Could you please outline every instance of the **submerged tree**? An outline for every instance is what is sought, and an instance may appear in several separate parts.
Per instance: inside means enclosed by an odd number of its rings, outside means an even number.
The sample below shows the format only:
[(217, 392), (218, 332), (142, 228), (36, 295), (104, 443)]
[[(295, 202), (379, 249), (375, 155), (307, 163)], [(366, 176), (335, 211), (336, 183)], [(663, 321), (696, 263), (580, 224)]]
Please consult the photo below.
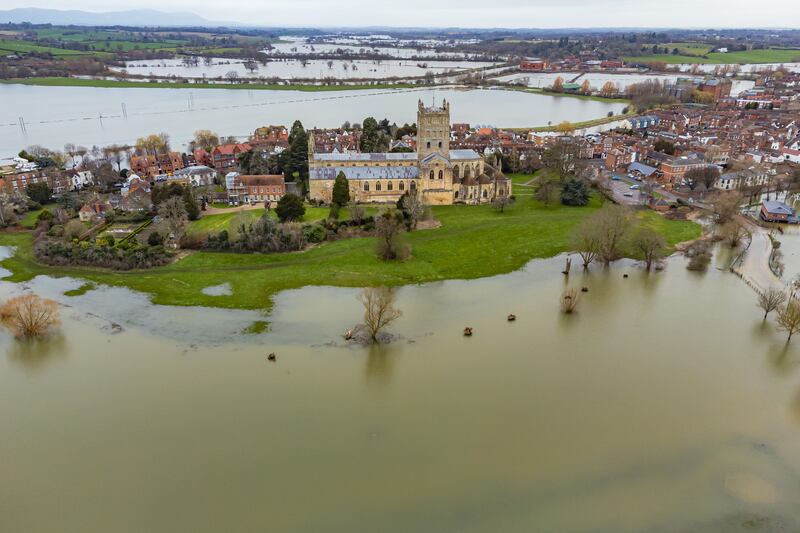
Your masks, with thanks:
[(785, 293), (781, 290), (771, 286), (767, 291), (759, 294), (758, 301), (758, 306), (765, 311), (763, 319), (766, 320), (769, 313), (779, 309), (783, 305), (787, 298)]
[(360, 292), (359, 299), (364, 307), (364, 322), (359, 327), (369, 336), (369, 340), (374, 343), (380, 342), (379, 337), (380, 333), (390, 324), (396, 320), (402, 315), (401, 311), (394, 307), (395, 299), (395, 293), (394, 289), (381, 286), (382, 287), (365, 288)]
[(665, 238), (654, 230), (647, 227), (640, 227), (635, 232), (631, 240), (631, 244), (634, 250), (640, 253), (645, 263), (646, 270), (650, 270), (653, 263), (663, 257), (667, 244)]
[(791, 341), (792, 336), (796, 333), (800, 331), (800, 304), (797, 300), (791, 299), (786, 305), (778, 314), (778, 329), (787, 332), (788, 335), (787, 342)]
[(578, 293), (576, 289), (572, 288), (573, 289), (567, 289), (562, 292), (560, 299), (560, 308), (562, 313), (569, 314), (573, 313), (577, 307), (578, 303)]
[(595, 225), (598, 237), (598, 258), (606, 265), (613, 261), (623, 257), (623, 248), (628, 232), (630, 225), (630, 213), (625, 207), (608, 203), (592, 216), (591, 221)]
[(599, 233), (591, 219), (587, 219), (572, 233), (571, 242), (572, 248), (579, 254), (582, 260), (584, 269), (588, 269), (589, 265), (597, 259), (598, 254), (600, 247), (600, 242)]
[(14, 336), (28, 340), (43, 336), (51, 332), (53, 328), (60, 324), (58, 304), (51, 300), (41, 298), (34, 294), (26, 294), (9, 300), (0, 309), (0, 317), (10, 330)]

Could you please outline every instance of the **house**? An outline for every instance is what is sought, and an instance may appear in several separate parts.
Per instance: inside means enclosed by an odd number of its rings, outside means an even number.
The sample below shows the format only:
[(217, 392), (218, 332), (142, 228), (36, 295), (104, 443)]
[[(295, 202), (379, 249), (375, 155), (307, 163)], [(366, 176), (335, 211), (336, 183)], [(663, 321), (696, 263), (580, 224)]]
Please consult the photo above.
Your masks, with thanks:
[(151, 196), (150, 193), (141, 188), (137, 188), (123, 196), (118, 206), (122, 211), (131, 212), (142, 213), (150, 210), (152, 206)]
[(641, 130), (660, 125), (660, 118), (655, 115), (648, 115), (644, 116), (633, 117), (625, 120), (619, 125), (622, 129)]
[(194, 165), (179, 170), (173, 173), (170, 180), (178, 180), (195, 187), (207, 186), (213, 184), (217, 172), (213, 169), (203, 165)]
[(548, 66), (548, 61), (537, 58), (525, 58), (520, 64), (520, 70), (525, 71), (530, 71), (534, 72), (546, 70)]
[(784, 145), (781, 149), (781, 154), (784, 160), (790, 162), (800, 164), (800, 136), (796, 136)]
[(169, 152), (156, 155), (132, 156), (130, 159), (130, 166), (132, 171), (137, 174), (152, 177), (161, 174), (170, 174), (184, 167), (184, 163), (182, 155), (177, 152)]
[(649, 178), (653, 176), (658, 172), (657, 168), (637, 162), (632, 162), (628, 167), (628, 173), (635, 176), (640, 176), (643, 178)]
[(89, 170), (76, 170), (74, 169), (66, 172), (66, 175), (70, 182), (70, 190), (79, 190), (83, 188), (94, 184), (94, 178), (93, 173)]
[(228, 187), (228, 201), (233, 204), (238, 204), (262, 202), (268, 202), (272, 205), (276, 204), (286, 193), (286, 187), (283, 175), (243, 175), (232, 173), (236, 175), (230, 175), (226, 176), (226, 183), (231, 183)]
[(82, 222), (97, 222), (104, 219), (113, 209), (109, 202), (101, 200), (97, 197), (86, 203), (78, 212), (79, 218)]
[(235, 144), (228, 144), (217, 146), (211, 153), (211, 166), (218, 171), (221, 172), (238, 166), (238, 158), (240, 154), (250, 151), (252, 148), (249, 143), (237, 143)]
[(762, 202), (760, 215), (763, 220), (769, 222), (785, 222), (797, 224), (800, 221), (796, 215), (793, 208), (783, 202), (766, 200)]
[(736, 190), (749, 187), (768, 185), (769, 180), (768, 172), (754, 168), (726, 173), (721, 176), (714, 185), (715, 188), (723, 190)]

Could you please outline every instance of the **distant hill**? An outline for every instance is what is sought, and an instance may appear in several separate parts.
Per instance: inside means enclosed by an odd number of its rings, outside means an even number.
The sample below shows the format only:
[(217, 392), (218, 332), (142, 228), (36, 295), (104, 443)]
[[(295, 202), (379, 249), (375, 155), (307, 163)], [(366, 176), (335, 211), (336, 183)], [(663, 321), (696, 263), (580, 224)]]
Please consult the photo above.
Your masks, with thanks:
[(31, 8), (17, 8), (8, 10), (0, 10), (0, 23), (23, 23), (65, 25), (96, 26), (114, 26), (118, 25), (131, 26), (201, 26), (206, 27), (233, 26), (238, 24), (211, 21), (195, 14), (186, 12), (172, 13), (146, 9), (104, 12), (92, 12), (77, 10), (66, 10)]

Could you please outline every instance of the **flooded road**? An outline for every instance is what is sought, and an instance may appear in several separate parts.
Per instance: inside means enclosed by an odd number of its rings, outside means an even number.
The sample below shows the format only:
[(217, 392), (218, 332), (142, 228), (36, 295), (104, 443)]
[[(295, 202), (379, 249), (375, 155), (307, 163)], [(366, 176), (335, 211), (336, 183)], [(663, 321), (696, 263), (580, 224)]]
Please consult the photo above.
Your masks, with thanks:
[[(268, 334), (235, 335), (259, 314), (194, 308), (158, 308), (128, 292), (101, 288), (73, 298), (58, 295), (80, 282), (37, 278), (26, 286), (67, 303), (61, 337), (25, 348), (0, 332), (0, 531), (216, 532), (220, 530), (301, 532), (530, 531), (600, 532), (693, 531), (798, 530), (800, 517), (800, 346), (761, 320), (754, 292), (736, 277), (711, 267), (705, 275), (686, 271), (684, 258), (672, 258), (663, 272), (647, 274), (631, 262), (562, 277), (563, 258), (535, 261), (519, 272), (480, 280), (443, 282), (399, 289), (397, 306), (405, 313), (392, 329), (398, 338), (390, 345), (370, 348), (345, 344), (339, 335), (361, 319), (356, 290), (312, 286), (277, 295)], [(587, 287), (574, 316), (558, 314), (558, 296), (565, 286)], [(0, 286), (3, 297), (25, 288), (4, 282)], [(107, 321), (119, 322), (124, 331), (112, 334)], [(471, 339), (461, 335), (464, 326), (475, 328)]]

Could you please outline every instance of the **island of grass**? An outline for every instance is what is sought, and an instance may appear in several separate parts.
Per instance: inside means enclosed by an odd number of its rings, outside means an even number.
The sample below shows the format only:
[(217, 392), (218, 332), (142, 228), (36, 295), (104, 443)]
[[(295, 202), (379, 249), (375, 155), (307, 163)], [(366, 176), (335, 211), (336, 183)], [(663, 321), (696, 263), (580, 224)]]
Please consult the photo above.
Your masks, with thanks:
[[(12, 273), (5, 279), (17, 282), (27, 281), (38, 275), (67, 276), (84, 279), (99, 284), (125, 287), (149, 294), (155, 304), (254, 309), (270, 309), (276, 292), (311, 285), (329, 285), (347, 287), (383, 285), (395, 286), (451, 279), (471, 279), (512, 272), (522, 267), (531, 259), (551, 257), (568, 250), (570, 234), (579, 224), (600, 207), (601, 201), (594, 196), (587, 207), (545, 206), (526, 196), (502, 213), (490, 206), (434, 206), (433, 213), (443, 225), (435, 229), (415, 231), (406, 236), (414, 254), (406, 262), (384, 262), (375, 256), (375, 238), (367, 237), (327, 242), (302, 252), (267, 254), (245, 254), (214, 252), (193, 252), (172, 264), (144, 271), (120, 272), (74, 267), (52, 267), (39, 264), (33, 258), (31, 232), (0, 233), (0, 245), (16, 246), (16, 253), (0, 264)], [(636, 216), (665, 236), (670, 246), (697, 238), (702, 232), (694, 222), (669, 220), (653, 212), (641, 210)], [(212, 296), (203, 293), (204, 288), (228, 283), (232, 290), (230, 295)]]
[(113, 88), (143, 88), (182, 89), (252, 90), (289, 90), (315, 92), (363, 90), (372, 89), (376, 90), (417, 88), (421, 86), (405, 83), (388, 83), (340, 85), (281, 84), (246, 83), (240, 82), (231, 84), (202, 82), (192, 83), (188, 82), (112, 80), (106, 79), (90, 79), (66, 77), (35, 77), (33, 78), (16, 78), (0, 80), (0, 83), (43, 86), (88, 87)]

